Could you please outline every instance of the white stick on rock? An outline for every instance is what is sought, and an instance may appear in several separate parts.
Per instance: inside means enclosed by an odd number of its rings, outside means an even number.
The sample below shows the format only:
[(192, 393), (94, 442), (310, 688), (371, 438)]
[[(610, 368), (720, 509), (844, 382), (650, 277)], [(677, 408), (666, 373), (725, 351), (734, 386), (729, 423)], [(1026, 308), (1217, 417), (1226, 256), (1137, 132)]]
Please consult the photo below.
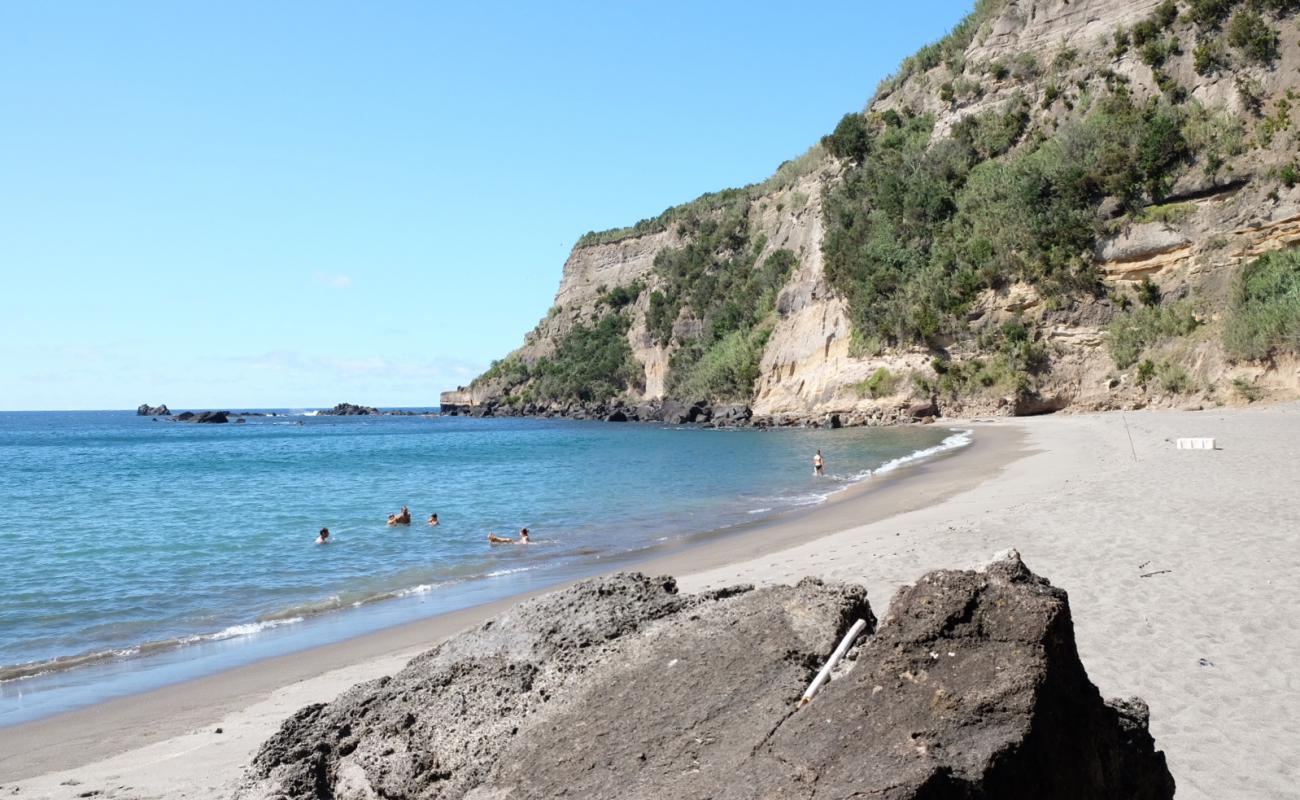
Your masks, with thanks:
[(866, 626), (866, 621), (859, 618), (841, 641), (826, 663), (805, 692), (797, 705), (801, 707), (811, 701), (829, 677), (831, 672)]

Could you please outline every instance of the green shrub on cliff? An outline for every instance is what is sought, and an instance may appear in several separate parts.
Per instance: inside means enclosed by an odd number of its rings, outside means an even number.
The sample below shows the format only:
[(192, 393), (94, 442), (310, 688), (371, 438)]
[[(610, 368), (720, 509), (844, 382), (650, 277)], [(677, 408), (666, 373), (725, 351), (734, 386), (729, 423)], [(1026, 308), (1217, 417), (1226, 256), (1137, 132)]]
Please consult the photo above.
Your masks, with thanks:
[(850, 113), (844, 115), (832, 133), (822, 138), (821, 142), (830, 154), (838, 158), (858, 163), (865, 158), (870, 148), (870, 134), (866, 118), (861, 113)]
[(636, 281), (631, 284), (618, 286), (603, 293), (599, 299), (601, 303), (615, 309), (620, 309), (636, 301), (644, 291), (646, 285), (641, 281)]
[(1300, 353), (1300, 249), (1293, 249), (1266, 254), (1243, 268), (1234, 291), (1230, 307), (1230, 314), (1224, 329), (1224, 346), (1231, 356), (1241, 359), (1264, 359), (1280, 351)]
[(655, 269), (661, 279), (661, 289), (651, 294), (647, 325), (653, 336), (664, 346), (670, 342), (673, 325), (683, 310), (700, 323), (700, 333), (682, 342), (670, 362), (666, 387), (673, 396), (725, 400), (746, 399), (758, 374), (758, 360), (771, 327), (766, 323), (775, 305), (776, 295), (797, 264), (797, 258), (791, 250), (776, 250), (759, 263), (758, 258), (766, 243), (763, 237), (750, 241), (747, 217), (734, 212), (718, 220), (698, 220), (695, 225), (695, 238), (683, 247), (661, 252), (656, 258)]
[(875, 399), (892, 395), (897, 387), (902, 376), (893, 373), (887, 368), (882, 366), (876, 369), (869, 377), (858, 384), (856, 388), (859, 394)]
[(1270, 65), (1278, 58), (1279, 34), (1259, 14), (1250, 9), (1240, 9), (1232, 15), (1226, 28), (1226, 34), (1228, 42), (1250, 60), (1260, 64)]
[(1189, 0), (1189, 13), (1192, 20), (1203, 29), (1215, 28), (1225, 19), (1239, 0)]
[(613, 311), (594, 323), (577, 325), (560, 340), (554, 353), (550, 358), (539, 359), (532, 369), (535, 382), (531, 388), (538, 399), (548, 401), (604, 401), (622, 394), (639, 381), (641, 373), (626, 337), (630, 322), (624, 314)]
[(1052, 135), (1019, 145), (1028, 123), (1028, 105), (1018, 97), (998, 109), (964, 119), (945, 139), (931, 142), (932, 117), (876, 117), (865, 159), (847, 169), (841, 182), (827, 191), (824, 204), (826, 231), (823, 247), (827, 279), (848, 300), (854, 329), (861, 337), (891, 344), (929, 343), (962, 330), (961, 314), (978, 292), (1017, 280), (1031, 281), (1047, 298), (1100, 290), (1090, 256), (1102, 221), (1097, 210), (1109, 196), (1131, 211), (1165, 195), (1174, 176), (1193, 155), (1183, 125), (1197, 117), (1195, 109), (1178, 109), (1157, 100), (1139, 104), (1121, 87), (1095, 101), (1086, 117), (1065, 121)]
[(1191, 301), (1185, 300), (1163, 306), (1144, 307), (1116, 317), (1108, 327), (1108, 345), (1117, 367), (1124, 369), (1136, 363), (1146, 349), (1168, 339), (1187, 335), (1199, 327)]
[(697, 353), (692, 351), (701, 346), (698, 341), (689, 343), (675, 355), (670, 364), (668, 386), (669, 394), (675, 397), (694, 399), (704, 398), (713, 401), (748, 401), (759, 374), (759, 361), (772, 328), (770, 323), (746, 330), (733, 330)]
[(886, 96), (912, 75), (932, 69), (941, 64), (948, 64), (951, 71), (960, 72), (964, 64), (965, 52), (981, 29), (1007, 6), (1009, 0), (977, 0), (974, 9), (954, 27), (948, 35), (938, 41), (922, 47), (918, 52), (904, 60), (898, 71), (881, 82), (876, 91), (876, 99)]
[(517, 356), (512, 354), (503, 359), (493, 361), (488, 369), (473, 381), (473, 386), (492, 382), (498, 382), (507, 387), (512, 387), (524, 382), (530, 377), (530, 369)]

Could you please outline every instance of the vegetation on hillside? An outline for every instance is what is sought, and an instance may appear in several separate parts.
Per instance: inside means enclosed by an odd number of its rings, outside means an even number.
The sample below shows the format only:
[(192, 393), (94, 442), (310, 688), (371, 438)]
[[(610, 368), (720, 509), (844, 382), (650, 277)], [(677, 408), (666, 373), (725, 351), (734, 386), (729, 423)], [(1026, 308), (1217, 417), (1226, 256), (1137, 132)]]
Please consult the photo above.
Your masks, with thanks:
[(820, 145), (816, 145), (799, 157), (783, 162), (771, 177), (762, 182), (705, 194), (689, 202), (667, 209), (655, 217), (642, 220), (630, 226), (602, 231), (591, 231), (581, 236), (575, 246), (580, 247), (616, 243), (630, 238), (664, 232), (676, 224), (690, 224), (717, 212), (725, 212), (739, 206), (745, 206), (761, 197), (794, 185), (798, 180), (819, 168), (825, 160), (825, 153)]
[(624, 394), (637, 386), (642, 375), (625, 336), (631, 320), (622, 311), (608, 311), (593, 323), (575, 325), (559, 343), (551, 357), (539, 359), (530, 367), (515, 354), (494, 363), (486, 372), (474, 381), (475, 385), (494, 385), (505, 391), (527, 385), (523, 391), (507, 395), (506, 401), (513, 404), (529, 402), (604, 402)]
[(670, 359), (667, 389), (676, 396), (722, 400), (747, 399), (758, 374), (758, 360), (771, 328), (769, 318), (774, 308), (777, 292), (786, 281), (798, 260), (789, 250), (777, 250), (758, 262), (767, 242), (763, 237), (751, 238), (747, 203), (735, 205), (716, 216), (691, 218), (681, 224), (690, 241), (682, 247), (663, 250), (656, 256), (655, 271), (661, 281), (650, 297), (646, 324), (652, 336), (663, 347), (672, 341), (674, 326), (685, 310), (688, 319), (699, 323), (700, 333), (679, 338), (679, 347)]
[[(1282, 18), (1300, 11), (1300, 0), (1163, 0), (1145, 17), (1113, 32), (1101, 54), (1063, 46), (1048, 56), (1030, 53), (967, 65), (966, 54), (1009, 0), (978, 0), (974, 11), (943, 39), (918, 51), (881, 85), (868, 112), (847, 114), (823, 141), (763, 183), (711, 193), (625, 228), (583, 235), (578, 246), (596, 246), (671, 230), (678, 245), (659, 251), (652, 274), (631, 285), (601, 289), (594, 319), (571, 329), (551, 356), (530, 366), (508, 358), (479, 378), (517, 389), (514, 401), (606, 400), (636, 387), (640, 373), (627, 341), (630, 321), (642, 312), (652, 342), (671, 349), (666, 392), (683, 399), (746, 400), (752, 395), (764, 346), (774, 326), (776, 297), (798, 262), (794, 252), (771, 253), (752, 229), (763, 198), (823, 169), (824, 266), (826, 279), (847, 302), (856, 348), (874, 353), (890, 347), (929, 347), (936, 356), (931, 373), (911, 375), (912, 391), (958, 400), (975, 394), (1032, 392), (1051, 368), (1048, 350), (1030, 328), (1018, 323), (982, 330), (971, 328), (972, 309), (986, 292), (1024, 281), (1054, 310), (1106, 292), (1094, 262), (1097, 240), (1135, 222), (1183, 223), (1198, 207), (1186, 197), (1170, 197), (1174, 185), (1193, 165), (1212, 181), (1230, 176), (1244, 150), (1295, 137), (1290, 114), (1300, 99), (1290, 93), (1269, 99), (1259, 75), (1275, 64), (1290, 29)], [(1295, 255), (1260, 259), (1244, 271), (1223, 336), (1232, 357), (1252, 360), (1300, 347), (1300, 280)], [(1135, 294), (1112, 295), (1123, 310), (1109, 327), (1109, 348), (1120, 369), (1136, 368), (1137, 381), (1173, 391), (1192, 385), (1184, 369), (1167, 359), (1166, 341), (1191, 334), (1201, 325), (1189, 300), (1163, 304), (1158, 286), (1147, 280)], [(1203, 76), (1231, 72), (1246, 116), (1202, 107), (1175, 78), (1190, 66)], [(857, 387), (862, 396), (881, 397), (907, 388), (904, 375), (881, 370)], [(953, 121), (937, 138), (935, 118), (919, 109), (959, 109), (992, 94), (1004, 99)], [(1156, 96), (1130, 87), (1131, 70), (1104, 61), (1133, 58), (1150, 68)], [(1300, 184), (1300, 158), (1265, 173), (1281, 187)], [(950, 352), (979, 354), (953, 361)], [(919, 103), (914, 90), (933, 94)]]
[(1108, 345), (1117, 368), (1125, 369), (1138, 362), (1148, 349), (1166, 340), (1187, 335), (1200, 325), (1190, 301), (1181, 301), (1163, 306), (1152, 303), (1146, 307), (1133, 310), (1116, 318), (1109, 327)]
[(1266, 254), (1245, 266), (1240, 275), (1231, 300), (1230, 313), (1224, 332), (1225, 348), (1232, 357), (1251, 360), (1268, 358), (1279, 352), (1300, 353), (1300, 248)]
[[(851, 125), (842, 124), (825, 144), (830, 153), (857, 153), (842, 182), (828, 190), (825, 201), (827, 232), (823, 247), (828, 280), (848, 299), (854, 327), (864, 339), (887, 345), (930, 344), (960, 331), (962, 314), (980, 291), (1023, 279), (1049, 297), (1097, 291), (1100, 283), (1089, 256), (1103, 220), (1098, 211), (1103, 198), (1115, 198), (1120, 207), (1135, 210), (1167, 193), (1174, 172), (1191, 157), (1185, 128), (1195, 116), (1158, 100), (1140, 104), (1121, 86), (1095, 102), (1087, 114), (1065, 123), (1051, 135), (1015, 148), (1028, 126), (1028, 105), (1018, 97), (997, 110), (964, 118), (944, 140), (932, 142), (932, 117), (874, 113)], [(852, 131), (851, 145), (838, 141), (842, 131)]]

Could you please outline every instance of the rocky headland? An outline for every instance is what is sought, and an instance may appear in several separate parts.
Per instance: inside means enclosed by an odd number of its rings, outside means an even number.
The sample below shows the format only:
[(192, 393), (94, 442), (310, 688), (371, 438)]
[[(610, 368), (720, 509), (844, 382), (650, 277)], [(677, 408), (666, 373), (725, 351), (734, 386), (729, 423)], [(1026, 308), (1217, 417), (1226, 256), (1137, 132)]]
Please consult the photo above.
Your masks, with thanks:
[(471, 383), (441, 396), (447, 413), (646, 419), (646, 406), (704, 399), (710, 407), (744, 406), (754, 419), (865, 424), (913, 419), (909, 409), (926, 403), (954, 416), (1024, 416), (1066, 410), (1219, 407), (1300, 398), (1300, 305), (1286, 299), (1300, 281), (1300, 41), (1295, 3), (1080, 0), (983, 0), (948, 36), (907, 58), (862, 109), (763, 183), (708, 194), (625, 228), (581, 236), (564, 265), (552, 307), (521, 344)]
[[(879, 628), (862, 587), (807, 578), (794, 586), (736, 587), (694, 595), (680, 594), (673, 579), (626, 573), (592, 580), (518, 605), (416, 658), (395, 675), (358, 685), (330, 703), (307, 706), (289, 718), (259, 750), (237, 796), (244, 798), (537, 798), (561, 796), (639, 798), (842, 797), (919, 798), (1172, 798), (1175, 784), (1147, 729), (1147, 706), (1139, 699), (1104, 701), (1078, 661), (1067, 594), (1031, 573), (1013, 553), (978, 571), (937, 571), (900, 590)], [(798, 708), (798, 699), (837, 643), (858, 619), (867, 631), (810, 705)]]

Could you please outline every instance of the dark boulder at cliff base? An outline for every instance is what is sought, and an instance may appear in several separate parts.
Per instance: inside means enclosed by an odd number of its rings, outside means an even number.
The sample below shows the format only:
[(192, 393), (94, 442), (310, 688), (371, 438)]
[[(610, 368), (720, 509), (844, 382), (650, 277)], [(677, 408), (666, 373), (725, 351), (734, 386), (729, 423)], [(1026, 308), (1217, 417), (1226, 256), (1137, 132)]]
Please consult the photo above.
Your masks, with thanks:
[(898, 593), (882, 626), (859, 646), (811, 704), (796, 711), (797, 700), (842, 635), (859, 618), (871, 634), (876, 625), (862, 587), (806, 579), (793, 587), (738, 587), (695, 596), (678, 594), (673, 579), (624, 574), (590, 580), (523, 603), (417, 657), (396, 675), (355, 686), (331, 703), (308, 706), (289, 718), (253, 759), (239, 798), (546, 798), (558, 796), (610, 798), (878, 797), (893, 800), (1001, 800), (1121, 797), (1142, 800), (1173, 797), (1174, 781), (1147, 731), (1146, 706), (1138, 699), (1106, 703), (1089, 681), (1076, 652), (1066, 593), (1030, 573), (1014, 554), (980, 571), (934, 571)]
[(939, 416), (939, 410), (937, 402), (933, 400), (929, 401), (915, 403), (907, 407), (905, 411), (907, 417), (914, 419), (932, 418)]
[(137, 416), (169, 416), (172, 414), (165, 403), (158, 406), (150, 406), (147, 404), (141, 404), (136, 411)]
[(382, 412), (375, 408), (371, 407), (356, 405), (349, 403), (339, 403), (331, 409), (319, 412), (320, 415), (348, 416), (361, 415), (380, 415)]

